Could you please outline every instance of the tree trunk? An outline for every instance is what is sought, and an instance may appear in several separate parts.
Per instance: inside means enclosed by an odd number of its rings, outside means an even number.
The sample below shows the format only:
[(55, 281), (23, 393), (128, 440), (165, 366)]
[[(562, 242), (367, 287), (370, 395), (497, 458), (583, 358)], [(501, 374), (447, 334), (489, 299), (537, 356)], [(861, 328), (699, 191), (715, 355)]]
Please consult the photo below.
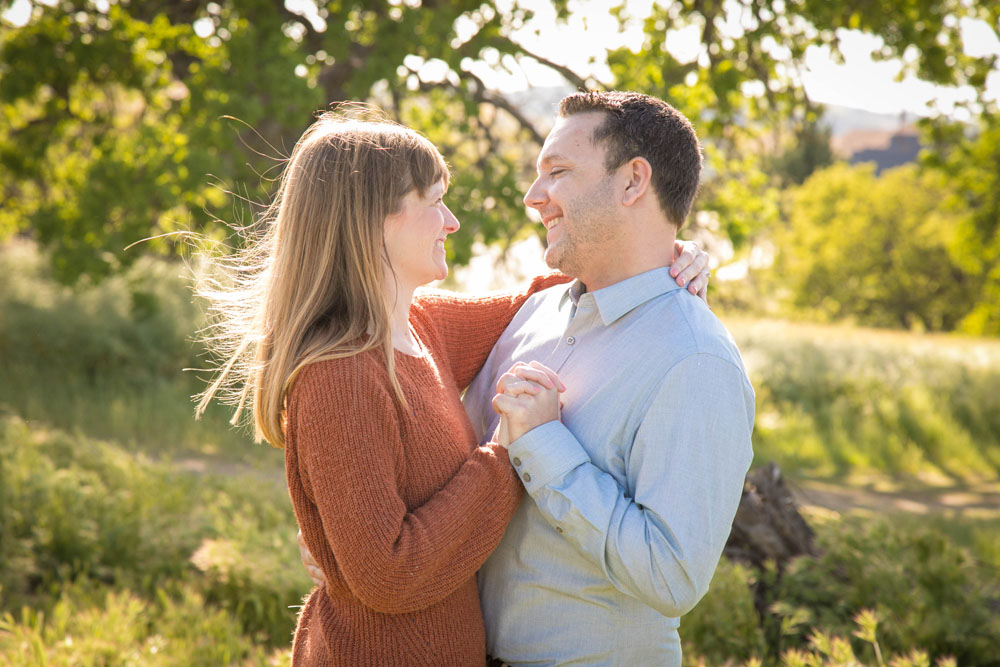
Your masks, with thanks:
[(758, 569), (764, 569), (767, 562), (775, 563), (779, 574), (792, 558), (802, 555), (819, 555), (814, 543), (814, 533), (799, 513), (794, 500), (783, 480), (783, 476), (777, 465), (773, 462), (750, 471), (746, 479), (741, 500), (724, 554), (730, 560), (751, 565)]

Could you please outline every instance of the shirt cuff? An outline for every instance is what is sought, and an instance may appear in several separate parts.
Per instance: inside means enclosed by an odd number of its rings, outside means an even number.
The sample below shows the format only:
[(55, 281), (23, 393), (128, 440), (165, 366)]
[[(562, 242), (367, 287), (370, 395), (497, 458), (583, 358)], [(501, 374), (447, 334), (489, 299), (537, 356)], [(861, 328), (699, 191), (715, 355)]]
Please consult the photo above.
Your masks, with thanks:
[(518, 476), (529, 494), (534, 493), (580, 465), (590, 462), (589, 456), (574, 436), (561, 421), (553, 420), (532, 429), (510, 444), (508, 448), (508, 455)]

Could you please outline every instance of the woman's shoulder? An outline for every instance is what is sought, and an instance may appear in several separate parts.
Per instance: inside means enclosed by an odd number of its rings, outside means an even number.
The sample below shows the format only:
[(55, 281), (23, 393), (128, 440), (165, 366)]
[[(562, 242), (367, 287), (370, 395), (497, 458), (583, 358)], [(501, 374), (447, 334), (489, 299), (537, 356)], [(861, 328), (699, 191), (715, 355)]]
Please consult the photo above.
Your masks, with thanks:
[(296, 396), (321, 394), (326, 395), (359, 395), (375, 393), (389, 382), (381, 350), (373, 348), (352, 355), (322, 358), (304, 365), (298, 372), (292, 383), (289, 393), (293, 400)]

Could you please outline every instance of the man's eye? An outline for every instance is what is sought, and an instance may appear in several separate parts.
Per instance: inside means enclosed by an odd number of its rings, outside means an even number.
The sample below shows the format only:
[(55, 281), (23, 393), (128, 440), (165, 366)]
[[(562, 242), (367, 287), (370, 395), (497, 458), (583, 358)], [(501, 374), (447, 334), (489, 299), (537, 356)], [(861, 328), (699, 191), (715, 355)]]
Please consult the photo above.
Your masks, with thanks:
[(564, 172), (565, 170), (566, 169), (559, 168), (557, 169), (550, 170), (549, 175), (552, 176), (556, 176)]

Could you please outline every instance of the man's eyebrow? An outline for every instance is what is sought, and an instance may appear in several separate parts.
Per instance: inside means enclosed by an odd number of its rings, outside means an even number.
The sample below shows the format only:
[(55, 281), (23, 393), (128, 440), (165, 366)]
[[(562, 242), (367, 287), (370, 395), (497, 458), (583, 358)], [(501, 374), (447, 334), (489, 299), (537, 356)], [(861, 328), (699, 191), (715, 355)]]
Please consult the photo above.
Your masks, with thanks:
[(570, 160), (566, 156), (559, 154), (551, 154), (546, 156), (539, 161), (538, 166), (541, 167), (542, 165), (549, 164), (553, 162), (567, 162)]

